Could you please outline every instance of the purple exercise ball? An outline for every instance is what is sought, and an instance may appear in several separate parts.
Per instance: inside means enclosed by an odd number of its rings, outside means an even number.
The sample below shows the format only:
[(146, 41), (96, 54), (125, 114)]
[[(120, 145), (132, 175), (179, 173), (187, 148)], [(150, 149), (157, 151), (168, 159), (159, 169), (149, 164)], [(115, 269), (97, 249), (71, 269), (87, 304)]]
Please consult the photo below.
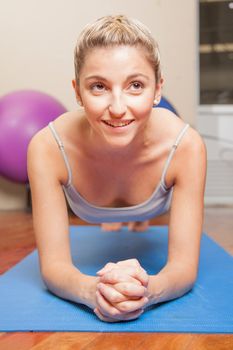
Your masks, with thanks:
[(27, 147), (33, 135), (46, 126), (47, 124), (68, 110), (55, 98), (41, 92), (29, 90), (11, 92), (0, 99), (0, 175), (1, 175), (13, 181), (21, 183), (28, 183), (27, 166)]

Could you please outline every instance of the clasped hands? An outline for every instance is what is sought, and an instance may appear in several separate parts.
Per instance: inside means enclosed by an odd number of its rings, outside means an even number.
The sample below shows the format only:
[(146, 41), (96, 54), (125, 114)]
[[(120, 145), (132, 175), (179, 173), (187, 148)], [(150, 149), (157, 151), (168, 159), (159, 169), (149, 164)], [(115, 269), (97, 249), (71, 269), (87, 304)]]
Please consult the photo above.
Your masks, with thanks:
[(96, 290), (96, 306), (94, 310), (95, 314), (103, 321), (108, 322), (126, 321), (135, 319), (142, 314), (149, 301), (147, 288), (149, 280), (149, 276), (136, 259), (130, 259), (114, 263), (107, 263), (102, 269), (97, 272), (99, 279)]

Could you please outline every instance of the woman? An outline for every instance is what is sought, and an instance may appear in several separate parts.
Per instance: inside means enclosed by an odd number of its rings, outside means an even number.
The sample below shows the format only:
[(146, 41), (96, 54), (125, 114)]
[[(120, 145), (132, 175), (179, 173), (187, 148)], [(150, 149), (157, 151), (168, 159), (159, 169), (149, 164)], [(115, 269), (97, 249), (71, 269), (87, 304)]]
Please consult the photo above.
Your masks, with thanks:
[[(206, 151), (205, 146), (199, 134), (171, 112), (161, 108), (152, 108), (160, 101), (163, 82), (158, 47), (147, 28), (138, 21), (122, 16), (106, 16), (86, 26), (80, 36), (75, 49), (75, 78), (72, 82), (78, 103), (83, 107), (78, 110), (66, 113), (35, 135), (30, 143), (28, 151), (28, 170), (32, 195), (34, 225), (40, 260), (41, 273), (47, 288), (60, 297), (90, 306), (101, 320), (109, 322), (136, 319), (147, 306), (181, 296), (192, 288), (197, 275), (200, 242), (203, 217), (203, 203), (206, 168)], [(65, 196), (75, 214), (88, 222), (101, 223), (104, 230), (119, 230), (123, 222), (128, 222), (129, 229), (136, 231), (144, 230), (148, 227), (149, 219), (170, 210), (168, 256), (167, 264), (158, 274), (149, 276), (136, 259), (107, 264), (96, 276), (83, 275), (72, 263), (69, 245), (69, 224)]]

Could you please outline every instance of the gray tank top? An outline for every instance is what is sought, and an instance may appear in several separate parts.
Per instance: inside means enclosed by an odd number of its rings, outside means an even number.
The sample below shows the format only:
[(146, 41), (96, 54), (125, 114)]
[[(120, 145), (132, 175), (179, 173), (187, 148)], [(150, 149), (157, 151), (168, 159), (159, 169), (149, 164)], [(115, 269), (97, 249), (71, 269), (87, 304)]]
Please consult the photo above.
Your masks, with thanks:
[(114, 208), (96, 206), (90, 203), (82, 197), (72, 183), (72, 171), (62, 142), (52, 122), (50, 122), (49, 127), (56, 141), (64, 159), (68, 173), (68, 184), (62, 185), (64, 193), (71, 208), (75, 215), (89, 223), (101, 223), (139, 221), (145, 221), (162, 214), (168, 211), (170, 207), (173, 190), (173, 186), (168, 189), (165, 184), (165, 178), (167, 170), (177, 148), (179, 143), (189, 126), (189, 124), (186, 124), (179, 134), (174, 144), (166, 161), (159, 184), (157, 186), (150, 197), (142, 203), (133, 206)]

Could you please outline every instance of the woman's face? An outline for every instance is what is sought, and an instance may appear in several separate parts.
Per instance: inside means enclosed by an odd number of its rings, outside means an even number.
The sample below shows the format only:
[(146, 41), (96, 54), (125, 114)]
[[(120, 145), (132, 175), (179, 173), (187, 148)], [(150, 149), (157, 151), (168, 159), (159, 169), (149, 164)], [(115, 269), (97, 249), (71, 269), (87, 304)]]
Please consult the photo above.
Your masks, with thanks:
[(126, 46), (120, 46), (109, 48), (95, 48), (88, 53), (80, 73), (79, 85), (75, 86), (77, 97), (81, 100), (85, 110), (87, 118), (94, 132), (101, 136), (112, 146), (124, 146), (130, 143), (145, 127), (148, 121), (152, 111), (153, 102), (157, 95), (160, 95), (161, 84), (156, 84), (154, 71), (151, 65), (148, 61), (142, 48)]

